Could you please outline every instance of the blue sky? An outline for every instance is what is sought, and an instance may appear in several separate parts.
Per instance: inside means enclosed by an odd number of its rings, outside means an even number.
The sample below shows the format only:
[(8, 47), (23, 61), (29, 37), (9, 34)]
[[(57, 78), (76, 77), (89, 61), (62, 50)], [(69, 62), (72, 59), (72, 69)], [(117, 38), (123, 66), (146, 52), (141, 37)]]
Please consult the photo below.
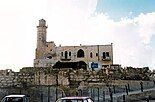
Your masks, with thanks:
[(96, 12), (101, 13), (107, 13), (110, 17), (112, 19), (116, 20), (120, 20), (120, 18), (127, 17), (132, 18), (139, 15), (141, 13), (145, 13), (154, 12), (155, 10), (155, 0), (98, 0), (96, 10)]
[(148, 66), (152, 69), (155, 69), (155, 5), (155, 0), (21, 0), (0, 0), (0, 14), (1, 12), (0, 20), (1, 24), (0, 25), (0, 44), (1, 48), (0, 53), (0, 69), (9, 69), (18, 70), (24, 67), (33, 67), (33, 61), (35, 58), (36, 41), (37, 35), (37, 31), (36, 27), (38, 24), (39, 19), (46, 19), (48, 27), (47, 32), (47, 41), (54, 41), (57, 46), (61, 45), (64, 46), (76, 46), (81, 44), (84, 45), (100, 45), (109, 44), (113, 43), (114, 55), (114, 64), (120, 64), (124, 67), (127, 66), (140, 67), (144, 67)]
[[(96, 8), (96, 11), (94, 12), (100, 13), (104, 13), (108, 15), (110, 19), (112, 19), (116, 21), (122, 20), (120, 19), (122, 18), (127, 18), (131, 19), (135, 17), (136, 17), (142, 13), (144, 14), (149, 13), (155, 12), (155, 0), (98, 0)], [(151, 46), (155, 48), (155, 36), (152, 36), (151, 40), (150, 42)]]

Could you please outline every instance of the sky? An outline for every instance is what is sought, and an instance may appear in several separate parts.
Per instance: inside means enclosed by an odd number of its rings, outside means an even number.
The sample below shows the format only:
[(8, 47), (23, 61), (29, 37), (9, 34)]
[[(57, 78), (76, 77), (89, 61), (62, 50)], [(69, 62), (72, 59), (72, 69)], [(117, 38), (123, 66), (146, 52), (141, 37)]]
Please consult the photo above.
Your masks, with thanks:
[(39, 19), (45, 19), (47, 23), (48, 27), (47, 32), (47, 41), (54, 41), (57, 46), (61, 45), (64, 46), (76, 46), (81, 44), (84, 45), (104, 45), (113, 43), (114, 64), (120, 64), (124, 67), (128, 66), (137, 67), (148, 67), (153, 70), (155, 67), (155, 5), (155, 0), (0, 0), (0, 51), (0, 69), (12, 69), (16, 71), (24, 67), (33, 67), (33, 61), (35, 58), (35, 54), (37, 35), (37, 27)]

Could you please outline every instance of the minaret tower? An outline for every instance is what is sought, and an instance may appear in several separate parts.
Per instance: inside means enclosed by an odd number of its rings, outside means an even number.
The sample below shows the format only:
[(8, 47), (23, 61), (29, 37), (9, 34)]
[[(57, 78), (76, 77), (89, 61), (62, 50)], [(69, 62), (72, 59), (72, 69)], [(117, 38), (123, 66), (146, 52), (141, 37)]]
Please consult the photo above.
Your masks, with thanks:
[(46, 44), (46, 35), (47, 31), (45, 30), (47, 30), (46, 21), (44, 19), (40, 19), (42, 20), (39, 20), (39, 26), (37, 26), (37, 42), (36, 55), (36, 59), (39, 59), (43, 57), (43, 54), (45, 50)]

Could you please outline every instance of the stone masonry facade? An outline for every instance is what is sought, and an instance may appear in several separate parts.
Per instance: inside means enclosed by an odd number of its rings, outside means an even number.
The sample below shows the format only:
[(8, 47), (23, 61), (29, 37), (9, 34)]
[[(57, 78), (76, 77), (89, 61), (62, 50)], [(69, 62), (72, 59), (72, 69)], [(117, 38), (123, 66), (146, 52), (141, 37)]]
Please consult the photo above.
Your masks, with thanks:
[(107, 45), (89, 45), (71, 46), (56, 46), (54, 42), (54, 41), (47, 42), (46, 40), (47, 30), (46, 22), (44, 19), (40, 19), (42, 20), (39, 20), (39, 24), (37, 27), (37, 42), (36, 55), (34, 61), (34, 67), (51, 67), (55, 66), (56, 68), (59, 67), (61, 68), (61, 66), (57, 66), (56, 63), (61, 64), (62, 64), (63, 67), (67, 68), (76, 67), (76, 69), (82, 68), (88, 70), (92, 68), (97, 69), (99, 69), (109, 67), (113, 64), (113, 47), (112, 43)]

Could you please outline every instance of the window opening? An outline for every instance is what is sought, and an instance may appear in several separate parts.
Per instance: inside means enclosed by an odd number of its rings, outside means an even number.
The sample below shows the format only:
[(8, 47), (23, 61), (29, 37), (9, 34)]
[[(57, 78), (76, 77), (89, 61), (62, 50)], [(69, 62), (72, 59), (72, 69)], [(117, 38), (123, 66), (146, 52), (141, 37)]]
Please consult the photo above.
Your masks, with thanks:
[(65, 51), (65, 59), (67, 59), (68, 53), (69, 52)]
[(52, 56), (49, 56), (46, 58), (51, 59), (52, 59)]
[(71, 52), (69, 52), (69, 56), (71, 56)]
[(98, 56), (98, 53), (96, 53), (96, 56)]
[(106, 52), (106, 57), (109, 57), (109, 52)]
[(92, 53), (91, 51), (90, 56), (92, 59)]
[(81, 48), (79, 51), (78, 49), (77, 56), (78, 58), (83, 57), (84, 57), (84, 52)]
[(106, 53), (104, 51), (103, 53), (103, 59), (107, 58), (106, 57)]
[(63, 56), (63, 52), (61, 52), (61, 56)]

